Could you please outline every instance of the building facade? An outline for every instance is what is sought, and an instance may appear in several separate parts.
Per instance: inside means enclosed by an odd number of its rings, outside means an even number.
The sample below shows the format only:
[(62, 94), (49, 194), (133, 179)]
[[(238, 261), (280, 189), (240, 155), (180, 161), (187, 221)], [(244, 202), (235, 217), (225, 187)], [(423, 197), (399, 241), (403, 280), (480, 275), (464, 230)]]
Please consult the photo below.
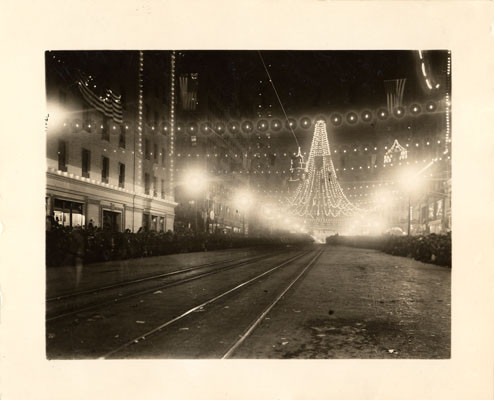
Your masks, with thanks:
[[(169, 82), (165, 79), (152, 79), (146, 73), (144, 52), (115, 53), (105, 58), (93, 52), (73, 54), (69, 52), (46, 52), (46, 87), (48, 110), (47, 135), (47, 179), (46, 212), (62, 225), (71, 227), (92, 225), (117, 231), (129, 230), (135, 232), (140, 229), (162, 231), (173, 230), (175, 212), (174, 189), (170, 181), (170, 147), (168, 119), (169, 111)], [(152, 86), (150, 82), (163, 82)]]

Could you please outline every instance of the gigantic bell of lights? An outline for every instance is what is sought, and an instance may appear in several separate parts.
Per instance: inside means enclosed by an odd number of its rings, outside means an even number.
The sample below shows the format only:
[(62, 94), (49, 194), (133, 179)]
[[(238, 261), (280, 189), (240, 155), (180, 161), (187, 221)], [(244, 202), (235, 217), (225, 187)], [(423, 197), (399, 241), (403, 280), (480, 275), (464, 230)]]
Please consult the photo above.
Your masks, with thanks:
[(290, 201), (290, 211), (294, 216), (303, 218), (307, 227), (314, 230), (337, 233), (342, 231), (349, 216), (354, 215), (358, 210), (347, 198), (338, 182), (331, 156), (330, 148), (327, 136), (326, 125), (325, 121), (317, 121), (315, 128), (307, 164), (307, 170), (306, 179), (301, 182), (296, 189)]

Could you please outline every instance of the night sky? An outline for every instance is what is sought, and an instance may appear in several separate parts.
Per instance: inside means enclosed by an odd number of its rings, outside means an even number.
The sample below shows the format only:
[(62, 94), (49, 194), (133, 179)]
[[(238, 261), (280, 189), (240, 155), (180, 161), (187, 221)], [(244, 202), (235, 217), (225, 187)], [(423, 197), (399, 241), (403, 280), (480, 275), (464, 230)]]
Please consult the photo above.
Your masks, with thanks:
[[(441, 89), (428, 91), (422, 76), (417, 51), (260, 51), (288, 115), (297, 118), (309, 114), (356, 111), (366, 108), (373, 109), (386, 105), (384, 80), (402, 78), (407, 78), (404, 96), (404, 104), (442, 99), (446, 85), (447, 50), (423, 51), (430, 72), (435, 82), (441, 84)], [(255, 118), (255, 109), (260, 89), (260, 80), (264, 82), (263, 95), (268, 96), (273, 107), (273, 116), (283, 117), (282, 111), (267, 80), (267, 75), (257, 51), (179, 51), (177, 62), (177, 75), (187, 72), (199, 72), (199, 102), (205, 90), (213, 92), (220, 102), (229, 107), (233, 118)], [(121, 71), (123, 66), (136, 64), (137, 51), (70, 51), (61, 53), (68, 64), (93, 74), (102, 83), (117, 70)], [(145, 72), (150, 78), (148, 82), (155, 80), (157, 84), (168, 86), (169, 51), (145, 51), (146, 65)], [(129, 67), (127, 79), (135, 79), (134, 71)]]
[[(420, 68), (417, 51), (261, 51), (262, 55), (277, 89), (282, 102), (288, 114), (300, 117), (304, 114), (325, 113), (336, 111), (344, 112), (366, 108), (374, 109), (386, 105), (386, 99), (383, 82), (388, 79), (407, 78), (403, 104), (440, 99), (445, 93), (441, 90), (430, 92), (426, 87)], [(201, 80), (200, 84), (215, 88), (224, 94), (226, 104), (233, 95), (238, 97), (241, 117), (251, 117), (252, 104), (257, 101), (258, 81), (268, 79), (258, 52), (257, 51), (191, 51), (182, 53), (181, 66), (184, 71), (199, 72)], [(447, 59), (447, 51), (428, 51), (424, 53), (434, 80), (445, 88), (445, 82)], [(236, 80), (242, 82), (239, 93), (232, 93)], [(278, 101), (273, 105), (275, 114), (282, 114)], [(268, 95), (273, 95), (272, 87), (264, 91)]]

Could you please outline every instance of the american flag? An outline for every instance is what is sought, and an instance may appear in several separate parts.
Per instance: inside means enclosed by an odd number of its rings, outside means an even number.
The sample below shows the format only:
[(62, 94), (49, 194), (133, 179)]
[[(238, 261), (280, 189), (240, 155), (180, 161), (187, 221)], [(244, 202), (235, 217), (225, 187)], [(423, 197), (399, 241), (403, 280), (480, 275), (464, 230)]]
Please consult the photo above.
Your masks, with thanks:
[(192, 111), (196, 109), (197, 101), (198, 77), (198, 73), (193, 73), (189, 74), (184, 74), (179, 78), (180, 88), (180, 97), (183, 110), (188, 110)]
[(82, 71), (78, 71), (77, 85), (83, 97), (88, 104), (108, 117), (113, 119), (116, 123), (123, 124), (123, 114), (121, 96), (116, 94), (110, 89), (106, 89), (104, 96), (100, 96), (92, 89), (97, 89), (97, 86), (94, 82), (92, 77), (85, 75)]
[(387, 106), (390, 113), (394, 112), (395, 108), (402, 106), (403, 102), (403, 97), (406, 80), (406, 78), (402, 78), (404, 79), (384, 80), (385, 89), (387, 97)]

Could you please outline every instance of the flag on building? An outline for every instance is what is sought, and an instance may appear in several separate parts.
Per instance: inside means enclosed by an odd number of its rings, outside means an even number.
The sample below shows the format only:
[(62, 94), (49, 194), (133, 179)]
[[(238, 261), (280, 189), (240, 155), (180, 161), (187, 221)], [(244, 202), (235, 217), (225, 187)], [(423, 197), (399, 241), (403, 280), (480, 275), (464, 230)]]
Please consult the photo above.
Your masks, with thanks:
[(198, 73), (191, 73), (189, 74), (183, 74), (179, 77), (180, 91), (180, 98), (183, 110), (192, 111), (196, 110), (197, 103), (198, 81)]
[(406, 81), (406, 77), (402, 79), (386, 80), (385, 79), (384, 83), (387, 99), (387, 105), (389, 113), (393, 113), (396, 108), (403, 106), (403, 100), (404, 90)]
[(121, 124), (123, 121), (123, 113), (121, 95), (117, 95), (110, 89), (104, 90), (104, 94), (100, 95), (95, 92), (99, 89), (93, 80), (92, 76), (88, 76), (81, 71), (78, 71), (76, 83), (81, 94), (85, 101), (92, 107), (102, 113), (107, 117), (112, 118), (117, 123)]

